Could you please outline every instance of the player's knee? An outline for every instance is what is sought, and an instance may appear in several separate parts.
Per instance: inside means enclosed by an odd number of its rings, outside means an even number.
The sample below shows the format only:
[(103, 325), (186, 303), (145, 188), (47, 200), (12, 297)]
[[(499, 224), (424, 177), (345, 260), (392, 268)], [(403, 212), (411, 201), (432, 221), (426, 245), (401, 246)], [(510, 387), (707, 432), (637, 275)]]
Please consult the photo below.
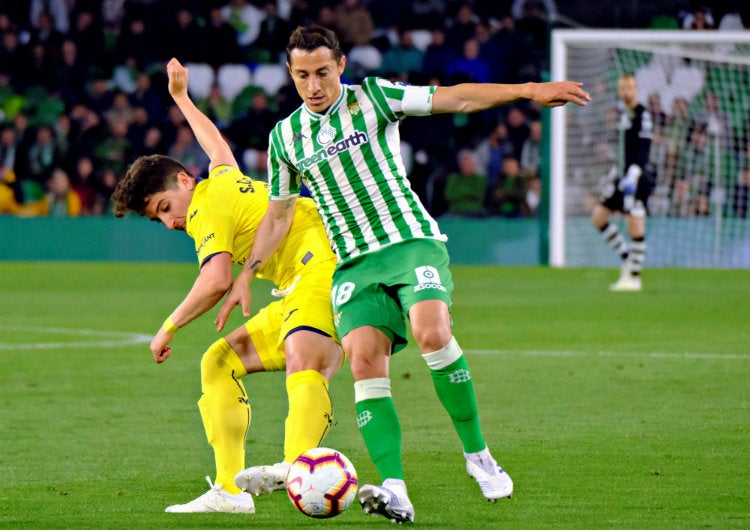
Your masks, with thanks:
[(222, 338), (213, 343), (202, 356), (201, 363), (201, 380), (203, 384), (209, 383), (217, 378), (229, 374), (231, 377), (232, 367), (226, 361), (226, 357), (227, 353), (232, 351), (226, 340)]
[(450, 341), (452, 337), (452, 332), (449, 326), (431, 326), (427, 327), (412, 328), (412, 332), (415, 340), (420, 349), (423, 354), (433, 352), (444, 348)]

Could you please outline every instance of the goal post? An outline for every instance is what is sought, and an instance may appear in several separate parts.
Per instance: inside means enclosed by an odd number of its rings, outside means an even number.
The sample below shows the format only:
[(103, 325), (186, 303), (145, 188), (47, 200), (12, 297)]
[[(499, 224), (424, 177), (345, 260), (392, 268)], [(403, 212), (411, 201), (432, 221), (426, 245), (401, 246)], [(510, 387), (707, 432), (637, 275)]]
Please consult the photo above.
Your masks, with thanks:
[(618, 259), (590, 222), (591, 211), (599, 199), (599, 191), (611, 168), (617, 166), (619, 149), (617, 79), (625, 73), (636, 75), (640, 102), (650, 110), (655, 124), (650, 160), (656, 175), (656, 187), (649, 201), (646, 238), (648, 246), (647, 267), (750, 268), (750, 66), (750, 32), (650, 30), (595, 30), (557, 29), (552, 32), (551, 80), (580, 80), (593, 99), (585, 108), (570, 105), (551, 111), (549, 260), (551, 266), (618, 266)]

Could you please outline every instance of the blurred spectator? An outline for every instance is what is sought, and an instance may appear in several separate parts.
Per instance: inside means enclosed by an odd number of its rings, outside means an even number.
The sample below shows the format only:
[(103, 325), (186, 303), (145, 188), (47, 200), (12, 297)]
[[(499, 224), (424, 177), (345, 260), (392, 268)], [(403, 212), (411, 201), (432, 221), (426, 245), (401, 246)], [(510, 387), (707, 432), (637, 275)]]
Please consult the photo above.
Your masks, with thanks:
[(35, 23), (31, 32), (31, 39), (30, 43), (33, 45), (39, 44), (44, 47), (47, 55), (54, 61), (64, 39), (64, 34), (56, 29), (55, 30), (54, 22), (48, 11), (41, 11), (37, 16)]
[(130, 19), (117, 37), (117, 43), (114, 52), (115, 63), (121, 65), (130, 65), (143, 72), (151, 65), (159, 59), (158, 38), (145, 17), (136, 16)]
[(694, 5), (691, 10), (685, 13), (682, 22), (682, 28), (688, 30), (705, 30), (716, 29), (715, 23), (711, 9), (706, 5), (702, 4)]
[(509, 156), (504, 158), (503, 163), (503, 168), (494, 187), (490, 191), (488, 199), (488, 210), (494, 215), (510, 218), (516, 218), (530, 215), (529, 207), (526, 203), (527, 189), (526, 179), (521, 175), (520, 168), (520, 164), (517, 158)]
[(85, 105), (98, 114), (101, 115), (112, 106), (114, 94), (110, 87), (109, 78), (102, 72), (95, 72), (88, 85), (87, 96), (85, 100)]
[(469, 82), (486, 83), (490, 81), (489, 67), (486, 62), (479, 57), (479, 43), (475, 38), (470, 38), (465, 41), (462, 54), (451, 62), (446, 69), (446, 74), (450, 80), (464, 80)]
[(713, 139), (719, 138), (721, 151), (725, 153), (734, 152), (740, 147), (735, 145), (736, 139), (734, 135), (730, 116), (721, 107), (720, 101), (716, 93), (712, 91), (706, 91), (703, 97), (704, 101), (704, 105), (695, 118), (696, 123), (705, 125), (707, 134)]
[(96, 160), (98, 166), (110, 169), (117, 175), (123, 175), (129, 163), (134, 160), (135, 150), (132, 144), (127, 137), (128, 129), (128, 123), (124, 120), (115, 118), (109, 124), (109, 132), (99, 143), (94, 149), (94, 153)]
[(487, 176), (479, 171), (473, 154), (470, 150), (461, 150), (458, 155), (458, 170), (449, 174), (447, 180), (444, 193), (448, 206), (448, 213), (456, 215), (474, 217), (484, 216), (484, 206), (487, 184)]
[(60, 60), (55, 69), (54, 74), (53, 90), (58, 94), (63, 101), (68, 102), (80, 102), (85, 96), (84, 81), (88, 74), (87, 67), (80, 57), (77, 44), (71, 39), (66, 39), (62, 44), (60, 56)]
[(162, 131), (163, 141), (164, 145), (170, 145), (175, 142), (177, 135), (177, 131), (183, 124), (187, 123), (182, 113), (177, 105), (173, 104), (168, 107), (167, 120), (159, 124), (160, 130)]
[[(45, 184), (60, 161), (60, 155), (55, 140), (52, 129), (49, 125), (42, 125), (37, 128), (35, 139), (28, 151), (28, 166), (24, 174), (23, 180), (27, 180), (36, 185), (33, 188), (37, 194), (39, 189), (43, 189)], [(24, 185), (24, 194), (26, 195), (27, 188)], [(24, 198), (29, 201), (29, 196)]]
[(105, 167), (100, 172), (98, 183), (98, 190), (99, 200), (104, 205), (105, 205), (103, 214), (111, 215), (112, 211), (111, 196), (118, 182), (118, 175), (110, 168)]
[(164, 104), (160, 91), (154, 88), (151, 77), (148, 73), (142, 72), (136, 76), (135, 85), (135, 90), (127, 96), (132, 107), (143, 107), (148, 115), (150, 121), (155, 122), (162, 121), (165, 117)]
[(454, 59), (457, 55), (453, 47), (447, 44), (445, 30), (438, 28), (432, 30), (431, 35), (432, 39), (424, 53), (421, 73), (428, 77), (437, 77), (445, 80), (445, 74), (447, 67)]
[[(511, 15), (501, 17), (499, 28), (492, 37), (493, 45), (498, 51), (499, 56), (495, 61), (496, 65), (489, 61), (491, 71), (499, 83), (516, 83), (525, 78), (522, 73), (525, 69), (524, 65), (530, 61), (527, 41), (516, 31), (516, 21)], [(497, 64), (504, 58), (504, 64)]]
[(237, 42), (242, 50), (247, 51), (252, 44), (256, 41), (260, 31), (260, 25), (265, 15), (264, 12), (252, 4), (247, 0), (231, 0), (221, 8), (221, 13), (224, 19), (235, 29), (237, 36)]
[(464, 53), (464, 43), (475, 36), (475, 25), (479, 21), (468, 2), (460, 5), (456, 13), (455, 17), (449, 18), (447, 22), (447, 41), (454, 49), (456, 53), (460, 55)]
[(205, 39), (204, 45), (205, 49), (205, 61), (213, 67), (218, 68), (221, 64), (230, 63), (237, 63), (242, 61), (242, 55), (238, 41), (237, 32), (234, 27), (227, 22), (224, 18), (220, 7), (212, 7), (209, 12), (208, 23), (204, 31)]
[(232, 101), (228, 100), (223, 96), (219, 83), (214, 83), (211, 87), (208, 95), (204, 98), (196, 101), (196, 105), (220, 130), (228, 126), (232, 119)]
[(74, 171), (71, 179), (73, 188), (79, 196), (81, 203), (81, 215), (100, 215), (103, 211), (104, 207), (98, 194), (98, 185), (95, 178), (93, 161), (88, 157), (81, 157), (76, 161)]
[(530, 130), (525, 113), (518, 106), (513, 106), (509, 108), (506, 119), (509, 140), (513, 146), (514, 154), (517, 159), (520, 159), (523, 146), (530, 134)]
[(374, 23), (371, 15), (367, 8), (363, 6), (360, 0), (342, 0), (334, 10), (334, 18), (342, 48), (345, 52), (355, 46), (361, 46), (369, 44), (373, 36), (374, 28)]
[(29, 88), (36, 87), (42, 87), (47, 91), (53, 90), (54, 86), (56, 73), (54, 60), (49, 56), (47, 48), (42, 43), (36, 43), (31, 46), (29, 59), (25, 65), (24, 70), (25, 85)]
[(233, 121), (224, 131), (232, 144), (238, 159), (243, 159), (243, 152), (249, 149), (266, 151), (268, 147), (268, 137), (269, 133), (276, 123), (278, 117), (268, 108), (268, 98), (263, 91), (258, 91), (252, 97), (250, 109), (243, 115)]
[(488, 188), (493, 188), (502, 169), (503, 160), (508, 156), (514, 156), (514, 149), (508, 138), (507, 126), (504, 122), (500, 122), (493, 128), (489, 134), (483, 141), (479, 143), (475, 151), (480, 169), (488, 176), (487, 184)]
[(526, 74), (529, 80), (539, 81), (541, 77), (541, 72), (547, 69), (549, 61), (547, 57), (549, 45), (549, 21), (544, 3), (538, 0), (520, 0), (523, 6), (523, 13), (520, 17), (516, 15), (516, 29), (527, 43), (529, 55), (525, 64), (531, 70)]
[(741, 170), (738, 180), (733, 186), (732, 203), (732, 209), (736, 217), (743, 218), (748, 217), (748, 207), (750, 203), (750, 167), (746, 167)]
[(208, 172), (209, 159), (196, 139), (189, 125), (185, 123), (178, 128), (175, 142), (167, 149), (167, 155), (180, 161), (190, 172), (195, 177), (207, 176)]
[(314, 8), (313, 10), (310, 0), (291, 0), (291, 8), (289, 16), (289, 23), (292, 28), (296, 28), (298, 26), (304, 26), (312, 24), (315, 20)]
[(69, 36), (76, 44), (78, 57), (81, 63), (86, 70), (93, 66), (106, 69), (106, 65), (100, 63), (100, 59), (105, 49), (104, 42), (104, 34), (93, 11), (83, 10), (76, 13), (74, 26), (71, 30)]
[(730, 10), (721, 17), (719, 24), (718, 29), (724, 31), (741, 31), (745, 29), (741, 12), (738, 7), (730, 7)]
[(272, 62), (285, 62), (285, 52), (290, 34), (294, 28), (290, 25), (288, 21), (279, 16), (277, 2), (274, 0), (269, 0), (264, 3), (265, 18), (261, 21), (259, 34), (255, 42), (255, 47), (268, 51)]
[(14, 128), (10, 126), (5, 126), (0, 131), (0, 214), (5, 213), (9, 213), (14, 214), (19, 212), (24, 201), (21, 186), (16, 174), (15, 168), (16, 152), (16, 133)]
[(521, 170), (524, 175), (531, 177), (539, 177), (539, 166), (541, 162), (542, 124), (539, 120), (529, 123), (529, 136), (523, 144), (521, 151)]
[(646, 107), (651, 115), (654, 122), (654, 129), (663, 129), (667, 123), (668, 117), (667, 113), (663, 110), (661, 102), (661, 95), (657, 92), (652, 92), (648, 95)]
[(132, 118), (129, 122), (127, 137), (136, 151), (140, 153), (143, 148), (147, 131), (153, 126), (146, 111), (143, 107), (136, 107), (132, 109)]
[(9, 75), (11, 85), (17, 93), (23, 92), (27, 86), (25, 72), (25, 68), (29, 58), (28, 48), (21, 44), (18, 33), (15, 29), (11, 29), (3, 34), (0, 49), (0, 65), (5, 72)]
[(133, 121), (135, 116), (135, 112), (129, 101), (127, 94), (120, 90), (115, 90), (113, 93), (112, 103), (108, 109), (103, 114), (105, 119), (108, 123), (111, 126), (114, 121), (123, 121), (129, 126)]
[(47, 185), (48, 190), (38, 207), (38, 211), (40, 215), (46, 215), (52, 217), (78, 217), (81, 213), (82, 208), (80, 197), (73, 188), (67, 173), (63, 170), (58, 168), (53, 171)]
[(535, 216), (538, 214), (538, 210), (541, 200), (541, 179), (536, 176), (526, 176), (527, 181), (526, 204), (528, 209), (527, 216)]
[(319, 8), (317, 17), (313, 23), (331, 30), (338, 32), (338, 29), (336, 25), (335, 16), (333, 8), (329, 5), (323, 4)]
[(421, 71), (423, 59), (423, 52), (414, 45), (412, 39), (412, 32), (409, 30), (402, 30), (399, 34), (399, 44), (387, 50), (383, 55), (379, 71), (381, 75), (396, 78), (401, 81), (406, 82), (411, 74)]
[(187, 7), (179, 7), (171, 20), (167, 21), (168, 30), (163, 33), (161, 38), (162, 48), (161, 59), (165, 60), (172, 57), (179, 57), (183, 63), (195, 62), (200, 63), (205, 61), (204, 46), (206, 39), (202, 26), (198, 25), (194, 19), (193, 13)]
[(106, 127), (98, 114), (84, 105), (80, 104), (74, 106), (70, 113), (74, 126), (75, 134), (72, 139), (69, 156), (75, 159), (84, 156), (93, 156), (94, 150), (99, 141), (107, 134)]

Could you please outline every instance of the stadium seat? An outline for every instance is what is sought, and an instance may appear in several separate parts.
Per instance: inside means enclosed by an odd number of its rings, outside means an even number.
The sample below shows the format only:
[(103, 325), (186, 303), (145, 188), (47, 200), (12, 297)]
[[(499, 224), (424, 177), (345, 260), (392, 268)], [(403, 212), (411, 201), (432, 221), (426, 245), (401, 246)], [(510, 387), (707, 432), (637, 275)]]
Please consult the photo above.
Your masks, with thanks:
[(370, 45), (366, 46), (357, 46), (351, 49), (347, 56), (347, 61), (352, 68), (359, 73), (363, 72), (367, 73), (375, 71), (379, 68), (382, 61), (382, 54), (373, 46)]
[(429, 30), (423, 29), (416, 29), (411, 31), (412, 37), (412, 41), (415, 47), (424, 52), (432, 41), (432, 34)]
[(260, 86), (269, 95), (275, 95), (281, 87), (287, 84), (288, 78), (287, 69), (285, 65), (275, 64), (260, 64), (255, 70), (253, 76), (255, 85)]
[(248, 67), (242, 64), (225, 64), (218, 68), (216, 79), (220, 87), (223, 97), (228, 100), (233, 100), (242, 89), (253, 83), (253, 77)]
[(189, 84), (188, 88), (191, 96), (196, 99), (202, 99), (208, 96), (215, 79), (215, 74), (213, 69), (210, 65), (203, 63), (186, 63), (185, 65), (189, 70)]

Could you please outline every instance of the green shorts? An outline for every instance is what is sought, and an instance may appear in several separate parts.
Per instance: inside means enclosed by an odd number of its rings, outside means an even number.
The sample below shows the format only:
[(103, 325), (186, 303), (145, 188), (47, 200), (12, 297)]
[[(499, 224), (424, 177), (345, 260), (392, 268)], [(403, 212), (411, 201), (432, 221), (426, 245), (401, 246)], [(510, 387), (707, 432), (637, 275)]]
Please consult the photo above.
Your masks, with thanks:
[(404, 348), (407, 342), (405, 319), (411, 306), (418, 302), (428, 300), (443, 300), (450, 308), (453, 289), (452, 276), (449, 267), (449, 256), (444, 244), (438, 240), (428, 239), (416, 239), (399, 243), (365, 255), (340, 265), (336, 268), (333, 278), (332, 300), (335, 326), (339, 337), (343, 338), (350, 330), (363, 326), (373, 326), (384, 332), (392, 340), (394, 353)]

